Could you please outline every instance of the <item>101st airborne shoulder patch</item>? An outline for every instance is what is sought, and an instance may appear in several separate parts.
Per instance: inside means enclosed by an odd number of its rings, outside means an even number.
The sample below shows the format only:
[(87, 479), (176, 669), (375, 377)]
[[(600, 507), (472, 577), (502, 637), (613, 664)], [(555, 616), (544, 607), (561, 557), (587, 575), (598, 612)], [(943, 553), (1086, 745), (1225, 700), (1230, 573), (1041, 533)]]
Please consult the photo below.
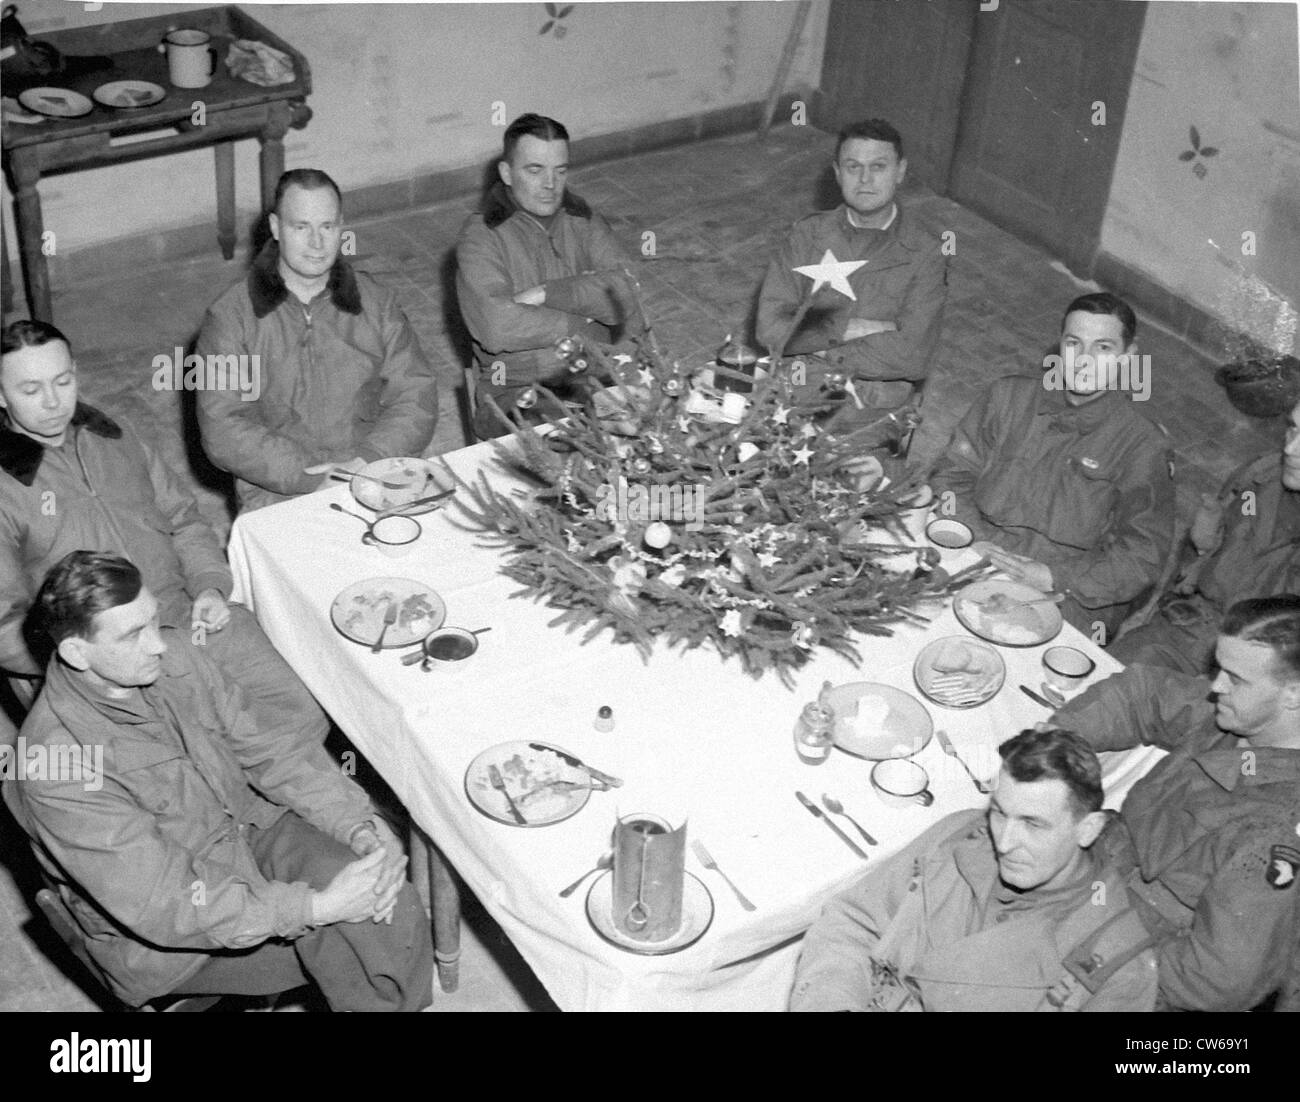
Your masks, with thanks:
[(1300, 870), (1300, 849), (1284, 845), (1275, 845), (1271, 847), (1269, 861), (1265, 876), (1268, 883), (1276, 890), (1285, 890), (1293, 885)]

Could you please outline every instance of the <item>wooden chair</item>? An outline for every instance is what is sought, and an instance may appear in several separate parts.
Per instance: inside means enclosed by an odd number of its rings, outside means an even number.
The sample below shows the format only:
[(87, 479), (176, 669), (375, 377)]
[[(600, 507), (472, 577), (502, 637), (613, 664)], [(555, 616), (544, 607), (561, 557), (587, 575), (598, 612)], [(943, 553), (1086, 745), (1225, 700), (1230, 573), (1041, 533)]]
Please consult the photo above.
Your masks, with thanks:
[[(49, 925), (90, 974), (99, 979), (99, 972), (86, 948), (83, 935), (59, 894), (50, 888), (43, 888), (36, 894), (36, 903)], [(143, 1012), (203, 1012), (215, 1006), (221, 999), (220, 994), (177, 998), (161, 997), (138, 1008), (122, 1005), (125, 1010)]]

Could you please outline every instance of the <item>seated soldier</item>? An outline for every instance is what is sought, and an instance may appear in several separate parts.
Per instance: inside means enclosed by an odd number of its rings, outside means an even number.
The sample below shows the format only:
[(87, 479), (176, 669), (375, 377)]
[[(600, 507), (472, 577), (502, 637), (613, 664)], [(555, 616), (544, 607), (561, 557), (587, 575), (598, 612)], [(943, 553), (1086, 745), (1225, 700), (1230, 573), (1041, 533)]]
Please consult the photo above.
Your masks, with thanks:
[(137, 562), (160, 603), (161, 622), (179, 630), (178, 645), (201, 647), (245, 693), (264, 733), (304, 725), (322, 742), (329, 728), (325, 717), (301, 681), (273, 647), (248, 609), (228, 601), (234, 581), (215, 534), (201, 516), (193, 498), (156, 453), (126, 424), (78, 401), (78, 375), (67, 337), (51, 324), (22, 320), (7, 326), (0, 335), (0, 538), (0, 667), (28, 704), (47, 663), (47, 640), (27, 634), (25, 622), (35, 594), (50, 567), (69, 552), (87, 546), (114, 551)]
[(239, 691), (194, 647), (167, 644), (172, 630), (159, 627), (159, 605), (132, 564), (116, 556), (77, 550), (54, 565), (39, 594), (43, 621), (57, 647), (42, 692), (21, 729), (30, 754), (38, 746), (50, 761), (84, 766), (44, 770), (3, 786), (6, 803), (31, 840), (40, 866), (84, 933), (86, 950), (113, 993), (134, 1007), (166, 994), (271, 994), (314, 981), (334, 1010), (418, 1010), (431, 1001), (433, 955), (428, 923), (414, 890), (404, 882), (405, 854), (357, 784), (343, 775), (305, 725), (272, 733), (259, 730)]
[[(925, 231), (895, 196), (908, 168), (899, 132), (885, 120), (871, 118), (840, 131), (832, 165), (844, 202), (833, 210), (812, 214), (796, 223), (767, 269), (758, 303), (756, 335), (763, 348), (814, 359), (807, 380), (810, 387), (828, 371), (850, 382), (857, 401), (843, 405), (831, 423), (839, 430), (861, 426), (910, 404), (918, 387), (928, 377), (939, 336), (946, 295), (946, 261), (937, 238)], [(836, 288), (836, 275), (845, 283)]]
[(1136, 354), (1136, 319), (1129, 305), (1111, 294), (1099, 293), (1075, 298), (1064, 312), (1059, 353), (1067, 369), (1037, 377), (1006, 377), (985, 388), (962, 419), (930, 478), (938, 510), (969, 524), (985, 557), (1014, 579), (1047, 593), (1061, 593), (1064, 618), (1100, 645), (1110, 642), (1130, 608), (1156, 584), (1173, 538), (1175, 500), (1168, 449), (1159, 430), (1134, 409), (1130, 396), (1120, 391), (1128, 357)]
[(231, 357), (248, 356), (260, 376), (260, 393), (254, 402), (236, 388), (199, 390), (196, 399), (204, 451), (218, 467), (234, 475), (241, 510), (261, 507), (328, 485), (334, 468), (354, 471), (379, 458), (423, 455), (431, 442), (437, 418), (437, 383), (395, 295), (342, 259), (342, 197), (335, 182), (317, 169), (294, 169), (280, 176), (269, 218), (272, 236), (254, 262), (246, 279), (224, 293), (209, 309), (197, 340), (196, 353), (211, 363), (232, 363)]
[(471, 216), (462, 228), (457, 247), (457, 291), (461, 313), (473, 341), (478, 402), (474, 430), (481, 440), (505, 434), (510, 428), (482, 397), (489, 396), (502, 412), (528, 418), (529, 398), (537, 382), (563, 391), (570, 376), (568, 363), (557, 350), (556, 343), (570, 336), (607, 344), (617, 336), (639, 335), (645, 325), (627, 285), (628, 260), (605, 221), (566, 186), (569, 163), (569, 134), (557, 120), (530, 113), (515, 119), (506, 130), (498, 180), (487, 193), (482, 211)]
[(1300, 406), (1298, 402), (1292, 410), (1281, 454), (1267, 454), (1249, 462), (1230, 476), (1217, 498), (1206, 496), (1190, 530), (1190, 544), (1196, 551), (1148, 624), (1123, 634), (1109, 651), (1124, 664), (1162, 665), (1191, 674), (1204, 673), (1209, 664), (1224, 609), (1257, 593), (1300, 592)]
[(1242, 601), (1228, 609), (1214, 650), (1218, 671), (1213, 681), (1162, 668), (1136, 666), (1099, 682), (1054, 714), (1053, 723), (1076, 732), (1100, 752), (1151, 744), (1171, 750), (1129, 793), (1120, 815), (1128, 834), (1102, 840), (1131, 871), (1128, 884), (1152, 930), (1171, 929), (1179, 934), (1158, 951), (1161, 1005), (1173, 1010), (1249, 1010), (1277, 993), (1277, 1009), (1300, 1010), (1300, 887), (1300, 840), (1296, 836), (1300, 812), (1300, 596), (1286, 595)]
[(1156, 998), (1155, 959), (1148, 934), (1131, 910), (1120, 875), (1103, 861), (1092, 845), (1106, 824), (1099, 761), (1085, 743), (1064, 731), (1025, 731), (998, 747), (1004, 762), (988, 810), (961, 811), (948, 816), (828, 904), (805, 938), (789, 1008), (798, 1011), (875, 1010), (979, 1011), (1150, 1011)]

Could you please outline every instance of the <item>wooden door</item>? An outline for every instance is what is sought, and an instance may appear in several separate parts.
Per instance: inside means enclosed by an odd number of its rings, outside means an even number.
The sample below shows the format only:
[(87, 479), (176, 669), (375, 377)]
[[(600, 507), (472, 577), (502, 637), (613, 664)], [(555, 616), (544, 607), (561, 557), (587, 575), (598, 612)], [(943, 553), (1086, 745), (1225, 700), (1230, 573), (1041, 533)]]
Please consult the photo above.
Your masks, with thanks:
[(1146, 5), (1132, 0), (1003, 0), (995, 11), (977, 12), (951, 176), (951, 197), (1008, 229), (1049, 249), (1079, 275), (1090, 276), (1111, 181)]
[(910, 175), (941, 193), (946, 193), (958, 122), (961, 92), (978, 5), (960, 0), (833, 0), (829, 16), (821, 88), (812, 120), (818, 127), (832, 132), (852, 122), (869, 117), (882, 117), (893, 123), (903, 136)]

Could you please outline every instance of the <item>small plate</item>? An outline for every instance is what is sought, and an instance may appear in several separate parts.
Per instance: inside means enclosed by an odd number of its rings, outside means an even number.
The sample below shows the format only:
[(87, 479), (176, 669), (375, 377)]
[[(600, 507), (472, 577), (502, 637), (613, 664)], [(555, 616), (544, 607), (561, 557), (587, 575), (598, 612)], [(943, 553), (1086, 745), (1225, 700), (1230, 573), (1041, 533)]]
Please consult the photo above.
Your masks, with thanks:
[(137, 80), (120, 80), (106, 83), (95, 89), (92, 94), (95, 101), (107, 107), (118, 109), (136, 109), (152, 105), (162, 100), (166, 95), (166, 89), (152, 82)]
[(972, 708), (984, 704), (999, 692), (1005, 680), (1005, 663), (996, 650), (984, 643), (962, 636), (949, 636), (931, 642), (918, 655), (913, 668), (914, 679), (921, 692), (933, 702), (949, 708)]
[(629, 937), (616, 927), (613, 915), (613, 872), (607, 870), (592, 885), (587, 895), (586, 912), (589, 921), (600, 936), (620, 949), (641, 955), (654, 956), (665, 955), (681, 951), (699, 940), (709, 928), (714, 916), (714, 902), (708, 887), (691, 872), (684, 872), (682, 907), (682, 923), (677, 933), (670, 938), (657, 942), (640, 941)]
[[(476, 809), (496, 821), (507, 825), (536, 827), (550, 825), (572, 817), (586, 805), (591, 795), (590, 777), (585, 771), (568, 765), (558, 754), (536, 749), (527, 741), (509, 741), (491, 747), (477, 755), (466, 770), (464, 785), (467, 796)], [(490, 768), (493, 764), (498, 767), (507, 789), (527, 821), (523, 825), (515, 819), (504, 796), (491, 785)], [(583, 787), (572, 789), (543, 787), (553, 781), (573, 782)], [(562, 748), (532, 740), (537, 745), (565, 753)]]
[(990, 579), (973, 583), (961, 590), (954, 599), (953, 610), (959, 622), (977, 636), (996, 644), (1010, 646), (1035, 646), (1051, 640), (1061, 631), (1064, 621), (1058, 605), (1045, 598), (1043, 593), (1027, 585), (1003, 579)]
[(403, 483), (404, 488), (394, 490), (363, 478), (353, 478), (350, 483), (352, 495), (358, 503), (376, 512), (396, 513), (415, 516), (430, 512), (442, 506), (446, 500), (428, 503), (407, 510), (403, 507), (408, 503), (453, 487), (436, 465), (424, 458), (398, 457), (375, 461), (362, 468), (360, 473), (386, 481)]
[(909, 693), (889, 685), (859, 681), (835, 687), (826, 693), (825, 703), (835, 714), (833, 741), (840, 748), (852, 754), (871, 760), (909, 757), (923, 749), (931, 740), (934, 728), (933, 721), (923, 705)]
[(41, 115), (58, 118), (74, 118), (88, 114), (93, 110), (94, 104), (88, 97), (69, 89), (54, 87), (37, 87), (25, 91), (19, 94), (18, 99), (21, 105)]
[(369, 647), (379, 638), (388, 604), (399, 601), (399, 616), (384, 635), (383, 649), (406, 647), (423, 640), (426, 635), (443, 624), (446, 614), (445, 602), (432, 588), (418, 581), (404, 578), (381, 577), (361, 581), (347, 587), (332, 602), (330, 610), (331, 621), (339, 632), (352, 641)]

